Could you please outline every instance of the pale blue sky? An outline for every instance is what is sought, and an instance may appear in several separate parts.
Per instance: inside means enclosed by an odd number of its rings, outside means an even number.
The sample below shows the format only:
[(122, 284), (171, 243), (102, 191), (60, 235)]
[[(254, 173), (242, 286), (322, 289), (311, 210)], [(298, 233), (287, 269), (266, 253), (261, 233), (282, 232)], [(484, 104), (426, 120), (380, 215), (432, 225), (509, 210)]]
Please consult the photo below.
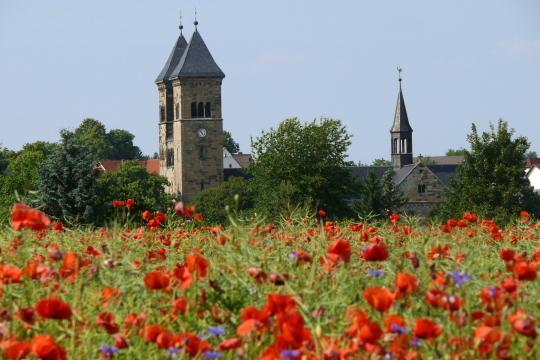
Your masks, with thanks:
[(175, 0), (101, 0), (85, 1), (63, 0), (0, 0), (0, 144), (18, 150), (24, 143), (40, 140), (57, 141), (59, 129), (76, 127), (84, 117), (94, 117), (110, 128), (125, 128), (136, 135), (136, 142), (147, 155), (158, 150), (158, 98), (154, 80), (160, 71), (177, 37), (179, 10), (183, 12), (186, 38), (190, 39), (195, 5), (199, 13), (199, 30), (217, 62), (226, 74), (223, 84), (223, 105), (224, 127), (232, 132), (244, 152), (249, 152), (250, 138), (292, 116), (308, 120), (321, 116), (340, 118), (354, 137), (349, 153), (351, 160), (367, 162), (380, 157), (389, 158), (389, 136), (398, 88), (396, 66), (403, 67), (404, 93), (410, 121), (414, 131), (414, 155), (441, 155), (448, 149), (464, 146), (472, 121), (482, 129), (502, 117), (520, 134), (528, 136), (534, 150), (540, 151), (540, 0), (373, 1), (255, 0)]

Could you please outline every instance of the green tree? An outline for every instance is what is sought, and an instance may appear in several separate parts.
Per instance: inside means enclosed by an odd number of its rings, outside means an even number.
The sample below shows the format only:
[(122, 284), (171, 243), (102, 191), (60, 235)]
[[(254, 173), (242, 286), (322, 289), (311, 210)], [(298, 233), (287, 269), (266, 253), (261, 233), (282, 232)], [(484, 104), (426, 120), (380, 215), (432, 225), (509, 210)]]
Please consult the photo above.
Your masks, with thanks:
[(526, 158), (537, 158), (538, 156), (536, 152), (534, 151), (528, 151), (526, 155)]
[(360, 184), (358, 193), (359, 199), (354, 201), (352, 205), (353, 211), (362, 217), (386, 218), (393, 211), (397, 211), (405, 202), (402, 192), (394, 185), (393, 178), (394, 172), (390, 170), (385, 172), (380, 179), (374, 172), (370, 171), (364, 180)]
[(10, 161), (15, 157), (17, 153), (15, 151), (7, 149), (8, 148), (0, 148), (0, 176), (4, 173), (8, 166)]
[(118, 172), (109, 172), (102, 174), (98, 180), (99, 196), (104, 205), (101, 218), (100, 220), (106, 220), (112, 209), (112, 201), (119, 200), (134, 199), (136, 202), (136, 207), (131, 211), (136, 212), (147, 210), (157, 211), (155, 210), (165, 211), (172, 203), (172, 196), (165, 193), (165, 187), (169, 184), (165, 177), (149, 172), (135, 160), (123, 162)]
[(108, 142), (111, 148), (110, 152), (106, 159), (115, 160), (130, 160), (141, 159), (143, 155), (139, 147), (133, 144), (134, 135), (129, 132), (125, 130), (119, 129), (113, 129), (108, 132), (107, 135)]
[(79, 145), (85, 147), (89, 152), (89, 154), (93, 159), (95, 161), (103, 159), (108, 159), (111, 155), (113, 150), (108, 137), (105, 126), (100, 122), (91, 118), (85, 118), (82, 122), (73, 132), (73, 141)]
[(254, 208), (255, 202), (255, 193), (250, 181), (243, 178), (236, 177), (232, 177), (219, 186), (206, 189), (200, 192), (197, 196), (195, 203), (196, 209), (205, 216), (205, 219), (211, 223), (218, 224), (224, 224), (228, 222), (228, 215), (225, 209), (228, 205), (230, 213), (236, 213), (240, 214), (249, 212)]
[(239, 152), (240, 148), (238, 143), (233, 139), (232, 135), (229, 131), (225, 130), (223, 132), (224, 141), (224, 145), (223, 145), (231, 154), (235, 154)]
[(372, 166), (385, 167), (390, 167), (392, 166), (392, 162), (383, 158), (378, 158), (380, 159), (376, 159), (372, 162)]
[(331, 214), (340, 216), (349, 214), (349, 209), (345, 201), (352, 193), (355, 187), (355, 182), (346, 166), (347, 150), (350, 144), (350, 136), (339, 120), (323, 118), (318, 121), (304, 123), (295, 118), (284, 120), (277, 129), (262, 133), (259, 137), (252, 141), (252, 153), (254, 161), (249, 170), (254, 177), (254, 183), (257, 193), (257, 209), (266, 214), (280, 212), (283, 208), (283, 201), (290, 200), (290, 205), (308, 205), (325, 209)]
[(97, 182), (98, 172), (94, 169), (95, 163), (95, 157), (87, 146), (80, 143), (73, 132), (62, 130), (61, 135), (61, 142), (58, 148), (43, 162), (38, 171), (38, 179), (37, 183), (41, 202), (46, 212), (56, 218), (73, 223), (91, 223), (95, 220), (96, 212), (100, 203), (97, 193)]
[(447, 156), (463, 156), (467, 150), (463, 148), (457, 149), (453, 149), (451, 148), (447, 150), (446, 155)]
[(495, 219), (503, 223), (518, 215), (521, 210), (526, 210), (538, 215), (540, 211), (540, 198), (533, 190), (524, 172), (525, 155), (529, 147), (529, 142), (524, 136), (513, 138), (514, 130), (509, 128), (507, 122), (499, 120), (497, 127), (490, 125), (490, 132), (483, 132), (480, 136), (475, 125), (472, 125), (472, 132), (467, 137), (471, 151), (465, 150), (464, 155), (464, 162), (458, 169), (458, 177), (450, 182), (450, 187), (445, 204), (440, 209), (439, 214), (445, 217), (459, 217), (466, 211), (472, 211), (484, 216)]

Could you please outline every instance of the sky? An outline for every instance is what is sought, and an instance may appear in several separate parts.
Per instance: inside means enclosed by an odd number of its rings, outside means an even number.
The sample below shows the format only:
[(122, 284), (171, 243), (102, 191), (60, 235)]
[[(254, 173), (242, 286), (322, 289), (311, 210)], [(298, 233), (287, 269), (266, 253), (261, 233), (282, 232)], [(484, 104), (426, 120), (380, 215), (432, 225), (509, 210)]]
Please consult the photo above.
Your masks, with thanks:
[(74, 1), (70, 0), (0, 0), (0, 145), (17, 150), (24, 144), (39, 140), (58, 141), (60, 129), (75, 129), (85, 117), (92, 117), (104, 123), (108, 129), (119, 128), (129, 130), (144, 153), (151, 155), (158, 150), (158, 92), (154, 81), (164, 64), (177, 38), (180, 12), (187, 41), (192, 35), (195, 8), (198, 14), (199, 31), (216, 61), (226, 75), (222, 88), (224, 129), (231, 131), (244, 153), (250, 152), (250, 140), (292, 116), (308, 121), (321, 117), (339, 118), (353, 137), (348, 160), (370, 163), (374, 158), (390, 158), (390, 135), (398, 90), (396, 66), (403, 68), (403, 88), (409, 119), (413, 129), (414, 155), (443, 155), (447, 149), (464, 147), (473, 122), (483, 131), (502, 117), (517, 133), (528, 137), (534, 150), (540, 153), (540, 0), (440, 0), (349, 1), (289, 0), (258, 1), (248, 0), (155, 0), (151, 1), (115, 0)]

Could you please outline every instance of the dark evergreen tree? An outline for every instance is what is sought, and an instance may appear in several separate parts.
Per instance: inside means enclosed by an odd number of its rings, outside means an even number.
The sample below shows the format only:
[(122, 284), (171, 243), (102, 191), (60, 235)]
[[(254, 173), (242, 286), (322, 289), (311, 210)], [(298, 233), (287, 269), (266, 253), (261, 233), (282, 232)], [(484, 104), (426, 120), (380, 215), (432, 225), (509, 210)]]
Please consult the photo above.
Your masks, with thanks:
[(125, 130), (119, 129), (112, 129), (107, 134), (107, 138), (111, 149), (109, 154), (107, 155), (106, 159), (115, 160), (127, 160), (142, 159), (142, 153), (139, 147), (133, 144), (134, 135), (129, 132)]
[(475, 125), (472, 125), (472, 132), (468, 136), (470, 150), (464, 150), (464, 162), (458, 169), (458, 178), (451, 180), (446, 202), (439, 210), (439, 215), (446, 217), (459, 217), (466, 211), (472, 211), (489, 218), (493, 218), (503, 223), (518, 215), (522, 209), (538, 215), (540, 211), (540, 195), (535, 194), (526, 176), (524, 169), (525, 155), (529, 147), (529, 142), (524, 136), (513, 138), (514, 130), (509, 128), (507, 122), (500, 120), (497, 126), (491, 125), (490, 132), (483, 132), (480, 136)]
[(78, 142), (73, 132), (62, 130), (60, 145), (44, 162), (39, 169), (37, 183), (41, 202), (46, 212), (53, 217), (72, 223), (91, 223), (95, 220), (96, 211), (100, 203), (97, 193), (97, 180), (98, 174), (95, 168), (95, 158), (89, 148)]
[(359, 187), (359, 199), (353, 202), (352, 207), (355, 213), (362, 217), (385, 218), (393, 211), (397, 211), (399, 207), (405, 203), (405, 200), (402, 193), (394, 184), (392, 178), (394, 174), (390, 169), (380, 179), (374, 172), (370, 171), (366, 177), (361, 183)]

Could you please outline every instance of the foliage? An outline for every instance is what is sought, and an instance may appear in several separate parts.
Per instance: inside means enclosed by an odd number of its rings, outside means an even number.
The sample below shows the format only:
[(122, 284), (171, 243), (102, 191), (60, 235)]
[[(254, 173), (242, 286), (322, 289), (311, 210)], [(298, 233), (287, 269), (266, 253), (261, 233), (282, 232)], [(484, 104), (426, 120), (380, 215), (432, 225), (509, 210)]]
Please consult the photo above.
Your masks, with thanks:
[(54, 217), (68, 222), (79, 223), (92, 223), (95, 219), (97, 209), (100, 203), (97, 193), (97, 172), (94, 168), (95, 164), (95, 158), (90, 148), (82, 144), (74, 133), (64, 130), (60, 133), (62, 139), (59, 146), (43, 163), (38, 172), (38, 187), (40, 200), (46, 211)]
[(318, 121), (303, 123), (296, 118), (286, 120), (279, 124), (278, 128), (262, 133), (259, 137), (252, 141), (252, 154), (254, 161), (249, 170), (254, 177), (254, 183), (257, 193), (257, 210), (265, 214), (277, 214), (283, 209), (283, 202), (290, 201), (290, 205), (297, 205), (308, 204), (312, 207), (320, 207), (328, 211), (334, 216), (340, 216), (348, 214), (349, 209), (344, 200), (351, 195), (356, 185), (346, 165), (347, 150), (350, 144), (350, 136), (339, 120), (323, 118)]
[(233, 139), (232, 135), (229, 131), (225, 130), (223, 132), (224, 139), (223, 141), (223, 145), (231, 154), (235, 154), (239, 152), (240, 150), (239, 144)]
[(525, 155), (529, 146), (528, 140), (522, 136), (513, 138), (514, 130), (509, 128), (507, 122), (500, 120), (496, 128), (492, 123), (489, 132), (478, 133), (476, 126), (472, 124), (472, 132), (467, 136), (471, 151), (465, 150), (464, 155), (464, 162), (458, 169), (458, 177), (450, 182), (446, 203), (439, 210), (439, 214), (445, 217), (457, 216), (467, 210), (471, 210), (488, 217), (495, 217), (502, 222), (506, 222), (522, 210), (526, 210), (537, 215), (540, 215), (540, 198), (532, 189), (524, 171)]
[(114, 129), (107, 132), (105, 126), (100, 122), (94, 119), (86, 118), (82, 122), (74, 131), (74, 141), (78, 144), (87, 148), (95, 161), (106, 159), (113, 160), (125, 160), (138, 159), (142, 157), (141, 150), (133, 144), (134, 135), (125, 130)]
[(4, 173), (8, 166), (11, 159), (12, 159), (16, 156), (16, 152), (12, 150), (10, 150), (6, 148), (0, 148), (0, 176)]
[[(250, 180), (237, 177), (232, 177), (218, 187), (208, 188), (200, 192), (197, 196), (195, 203), (196, 209), (203, 214), (208, 222), (218, 224), (224, 224), (228, 223), (228, 215), (236, 214), (236, 215), (248, 213), (254, 208), (255, 198), (255, 194)], [(229, 212), (225, 211), (228, 206)]]
[(106, 218), (111, 214), (113, 200), (119, 200), (136, 199), (136, 204), (132, 210), (135, 213), (149, 209), (164, 211), (171, 206), (173, 200), (171, 196), (165, 193), (165, 187), (169, 184), (165, 177), (152, 173), (147, 172), (136, 160), (123, 162), (118, 172), (107, 172), (101, 175), (98, 180), (99, 196), (103, 203), (104, 208), (101, 213), (101, 219)]
[(528, 151), (526, 155), (526, 158), (537, 158), (538, 156), (536, 151)]
[(354, 212), (363, 218), (371, 217), (378, 218), (385, 218), (389, 216), (391, 212), (397, 211), (399, 207), (405, 203), (405, 200), (402, 193), (394, 184), (392, 178), (395, 172), (391, 171), (386, 171), (382, 177), (378, 178), (374, 172), (370, 171), (365, 179), (361, 183), (359, 187), (359, 199), (353, 202), (352, 207)]
[(446, 153), (446, 156), (463, 156), (467, 150), (463, 148), (458, 149), (454, 149), (450, 148)]
[(392, 162), (383, 158), (378, 158), (380, 159), (376, 159), (372, 162), (372, 166), (385, 167), (390, 167), (392, 166)]
[[(323, 225), (312, 216), (290, 218), (280, 226), (253, 224), (225, 228), (193, 227), (193, 222), (174, 228), (150, 230), (119, 227), (89, 231), (73, 228), (61, 233), (52, 229), (38, 234), (27, 229), (14, 235), (13, 229), (0, 230), (0, 246), (2, 250), (2, 325), (11, 336), (1, 340), (4, 354), (14, 345), (27, 341), (35, 343), (39, 334), (50, 336), (58, 346), (64, 348), (69, 359), (167, 359), (178, 353), (180, 359), (221, 358), (225, 360), (273, 358), (304, 359), (342, 358), (357, 359), (441, 359), (513, 358), (540, 358), (537, 335), (540, 289), (538, 274), (540, 224), (518, 223), (501, 230), (495, 225), (458, 218), (441, 230), (437, 227), (413, 227), (408, 223), (336, 223)], [(35, 359), (38, 346), (27, 346)]]

